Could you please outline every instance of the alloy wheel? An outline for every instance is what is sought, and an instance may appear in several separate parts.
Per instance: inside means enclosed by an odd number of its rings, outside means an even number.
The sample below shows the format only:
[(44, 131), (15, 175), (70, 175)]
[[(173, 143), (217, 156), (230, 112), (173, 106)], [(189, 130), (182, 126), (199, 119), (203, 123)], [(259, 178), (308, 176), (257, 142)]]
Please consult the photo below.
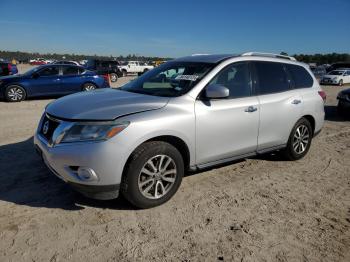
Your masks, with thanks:
[(85, 91), (91, 91), (96, 89), (95, 85), (91, 84), (86, 84), (84, 87)]
[(166, 155), (158, 155), (149, 159), (144, 165), (141, 170), (139, 174), (138, 181), (138, 187), (143, 196), (149, 199), (158, 199), (166, 195), (170, 190), (173, 186), (176, 180), (177, 172), (175, 161), (170, 157)]
[(298, 126), (294, 134), (293, 141), (293, 148), (296, 154), (301, 154), (306, 150), (310, 140), (310, 133), (308, 127), (305, 125), (302, 125)]
[(19, 88), (17, 87), (13, 87), (9, 89), (7, 95), (12, 101), (18, 101), (22, 100), (22, 99), (24, 95), (23, 91)]

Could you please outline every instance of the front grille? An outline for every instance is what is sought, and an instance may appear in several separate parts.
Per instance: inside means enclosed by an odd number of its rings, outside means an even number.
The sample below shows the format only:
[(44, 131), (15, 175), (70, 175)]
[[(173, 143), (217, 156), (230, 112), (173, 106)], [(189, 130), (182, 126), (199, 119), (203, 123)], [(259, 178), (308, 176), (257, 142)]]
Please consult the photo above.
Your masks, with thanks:
[(47, 115), (46, 114), (43, 120), (40, 129), (40, 133), (44, 138), (45, 136), (46, 140), (50, 142), (52, 139), (53, 134), (56, 129), (59, 125), (60, 124), (59, 121), (52, 118)]

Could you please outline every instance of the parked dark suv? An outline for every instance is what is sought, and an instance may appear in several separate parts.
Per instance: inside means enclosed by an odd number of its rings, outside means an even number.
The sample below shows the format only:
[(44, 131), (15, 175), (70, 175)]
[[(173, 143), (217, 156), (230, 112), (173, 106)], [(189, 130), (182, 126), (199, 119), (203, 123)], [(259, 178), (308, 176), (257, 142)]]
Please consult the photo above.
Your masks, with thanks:
[(85, 68), (92, 71), (97, 71), (95, 72), (99, 75), (103, 75), (108, 74), (110, 75), (110, 82), (115, 82), (119, 79), (117, 78), (123, 75), (119, 68), (120, 65), (118, 61), (113, 61), (101, 60), (91, 59), (90, 61), (89, 59), (85, 65)]

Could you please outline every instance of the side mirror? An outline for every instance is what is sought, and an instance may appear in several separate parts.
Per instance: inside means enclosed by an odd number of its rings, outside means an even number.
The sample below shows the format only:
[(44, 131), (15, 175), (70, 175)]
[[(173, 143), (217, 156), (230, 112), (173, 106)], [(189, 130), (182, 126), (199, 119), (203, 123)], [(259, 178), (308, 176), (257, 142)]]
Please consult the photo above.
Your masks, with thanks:
[(36, 72), (35, 71), (32, 75), (32, 78), (36, 79), (39, 78), (40, 75)]
[(216, 99), (227, 98), (229, 95), (229, 89), (222, 85), (218, 84), (211, 84), (207, 86), (205, 92), (205, 97), (211, 99)]

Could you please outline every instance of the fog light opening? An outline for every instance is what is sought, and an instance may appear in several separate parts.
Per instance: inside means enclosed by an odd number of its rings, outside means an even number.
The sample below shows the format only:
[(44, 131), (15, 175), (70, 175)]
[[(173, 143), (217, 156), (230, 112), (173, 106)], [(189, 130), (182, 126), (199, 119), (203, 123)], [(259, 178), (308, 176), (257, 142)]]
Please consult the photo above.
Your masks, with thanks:
[(97, 181), (98, 179), (98, 178), (94, 170), (90, 168), (86, 167), (79, 167), (77, 171), (77, 174), (80, 179), (84, 181)]

